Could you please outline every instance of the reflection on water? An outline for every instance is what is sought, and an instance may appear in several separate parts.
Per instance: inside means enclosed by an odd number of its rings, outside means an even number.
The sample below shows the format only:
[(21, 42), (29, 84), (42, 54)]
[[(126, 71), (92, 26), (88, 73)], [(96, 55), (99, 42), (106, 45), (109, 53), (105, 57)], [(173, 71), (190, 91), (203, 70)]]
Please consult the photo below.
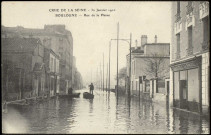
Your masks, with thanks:
[[(181, 134), (193, 133), (197, 134), (210, 132), (209, 121), (202, 118), (195, 114), (184, 112), (178, 110), (174, 110), (168, 107), (168, 105), (164, 106), (159, 104), (153, 103), (136, 98), (132, 98), (125, 96), (119, 96), (118, 100), (116, 100), (115, 94), (106, 92), (98, 91), (94, 91), (95, 96), (94, 99), (83, 99), (83, 97), (70, 99), (63, 99), (57, 98), (29, 107), (21, 109), (17, 109), (9, 108), (8, 114), (3, 114), (2, 126), (4, 134), (10, 132), (15, 133), (132, 133), (147, 134), (151, 133), (158, 134), (170, 134), (174, 133)], [(79, 91), (82, 93), (83, 91)]]

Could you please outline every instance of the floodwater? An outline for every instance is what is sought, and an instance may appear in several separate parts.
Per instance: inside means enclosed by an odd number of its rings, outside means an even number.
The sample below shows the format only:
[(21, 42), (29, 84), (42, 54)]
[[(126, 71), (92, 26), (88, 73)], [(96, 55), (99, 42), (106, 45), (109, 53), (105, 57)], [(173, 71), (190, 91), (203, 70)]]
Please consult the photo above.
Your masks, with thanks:
[(2, 115), (2, 129), (3, 133), (68, 133), (122, 133), (155, 134), (189, 134), (193, 133), (196, 134), (209, 133), (210, 131), (209, 120), (203, 119), (198, 115), (177, 110), (169, 108), (164, 105), (148, 102), (150, 101), (143, 101), (137, 98), (133, 98), (129, 99), (124, 96), (119, 96), (117, 101), (116, 98), (115, 93), (109, 93), (98, 90), (94, 90), (94, 94), (95, 96), (93, 100), (83, 98), (83, 92), (87, 91), (89, 90), (83, 90), (79, 91), (76, 91), (81, 93), (80, 98), (66, 99), (56, 98), (22, 109), (15, 109), (9, 108), (8, 113)]

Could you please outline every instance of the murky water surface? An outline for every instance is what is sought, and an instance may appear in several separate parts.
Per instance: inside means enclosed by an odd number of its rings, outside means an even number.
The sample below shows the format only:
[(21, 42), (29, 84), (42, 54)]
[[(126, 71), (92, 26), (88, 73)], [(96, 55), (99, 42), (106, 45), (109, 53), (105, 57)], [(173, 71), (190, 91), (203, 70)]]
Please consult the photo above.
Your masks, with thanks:
[(81, 91), (77, 91), (81, 93), (80, 98), (66, 99), (57, 98), (22, 109), (18, 109), (18, 110), (10, 108), (9, 109), (7, 114), (3, 114), (2, 124), (3, 132), (6, 133), (72, 133), (120, 133), (159, 134), (168, 134), (175, 133), (180, 134), (193, 133), (197, 134), (206, 133), (210, 133), (210, 125), (209, 121), (202, 118), (195, 114), (179, 111), (174, 109), (170, 109), (164, 105), (142, 101), (136, 98), (129, 99), (124, 96), (120, 96), (117, 101), (115, 95), (113, 92), (109, 93), (96, 90), (94, 92), (95, 98), (92, 100), (87, 99), (83, 99), (82, 93), (89, 90), (83, 90)]

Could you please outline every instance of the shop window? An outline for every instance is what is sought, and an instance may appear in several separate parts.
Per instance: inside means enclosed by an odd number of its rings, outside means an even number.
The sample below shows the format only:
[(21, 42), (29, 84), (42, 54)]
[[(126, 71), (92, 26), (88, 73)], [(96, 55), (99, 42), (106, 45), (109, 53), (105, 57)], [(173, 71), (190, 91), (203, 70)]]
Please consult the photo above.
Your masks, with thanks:
[(180, 71), (180, 79), (179, 84), (180, 94), (180, 98), (181, 106), (180, 107), (184, 109), (188, 108), (187, 107), (187, 89), (188, 91), (187, 86), (188, 88), (187, 84), (188, 86), (187, 81), (187, 70), (183, 71)]
[(179, 72), (174, 72), (174, 99), (179, 99)]
[(198, 69), (199, 68), (195, 69), (188, 70), (188, 92), (189, 90), (188, 95), (188, 101), (197, 102), (199, 102), (199, 82), (198, 73)]

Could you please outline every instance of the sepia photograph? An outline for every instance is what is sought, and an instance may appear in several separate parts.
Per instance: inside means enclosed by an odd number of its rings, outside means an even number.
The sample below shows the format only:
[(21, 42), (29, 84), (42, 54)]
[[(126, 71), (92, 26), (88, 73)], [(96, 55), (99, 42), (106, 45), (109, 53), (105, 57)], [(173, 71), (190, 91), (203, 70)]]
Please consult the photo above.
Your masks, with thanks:
[(2, 1), (1, 6), (1, 78), (2, 134), (210, 134), (210, 30), (209, 1)]

